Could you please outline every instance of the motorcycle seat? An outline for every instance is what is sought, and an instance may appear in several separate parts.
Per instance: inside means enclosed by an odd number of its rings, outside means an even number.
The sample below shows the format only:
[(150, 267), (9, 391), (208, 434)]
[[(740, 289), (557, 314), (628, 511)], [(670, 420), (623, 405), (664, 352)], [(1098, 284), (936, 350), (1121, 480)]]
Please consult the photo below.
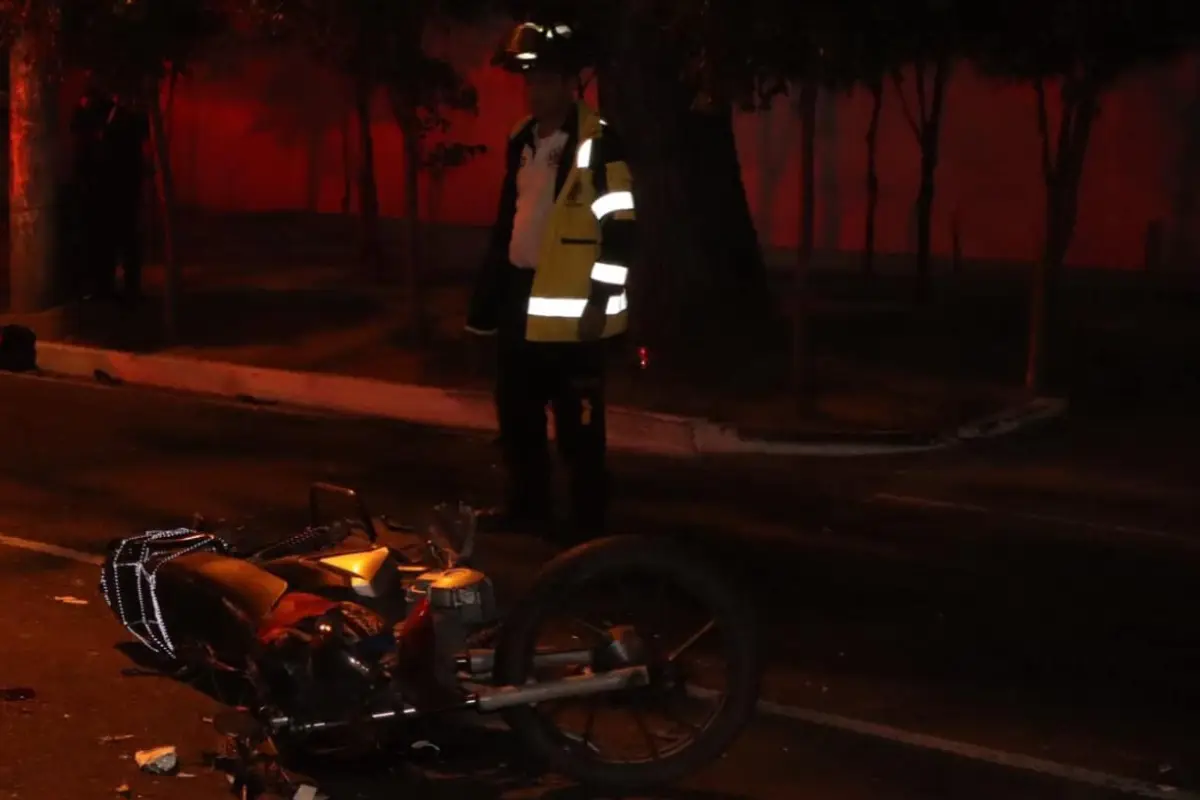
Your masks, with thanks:
[(206, 552), (182, 555), (163, 564), (158, 571), (158, 583), (174, 585), (187, 584), (188, 588), (203, 592), (211, 597), (225, 599), (252, 619), (261, 619), (271, 612), (289, 588), (286, 582), (256, 565), (241, 558)]

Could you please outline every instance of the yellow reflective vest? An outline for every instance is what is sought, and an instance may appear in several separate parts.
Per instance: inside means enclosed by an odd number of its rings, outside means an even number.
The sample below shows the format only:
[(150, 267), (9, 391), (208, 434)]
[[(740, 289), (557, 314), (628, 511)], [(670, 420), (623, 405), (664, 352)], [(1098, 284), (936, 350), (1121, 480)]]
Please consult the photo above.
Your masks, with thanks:
[(542, 243), (527, 312), (526, 340), (541, 342), (579, 342), (578, 324), (589, 302), (604, 306), (606, 317), (602, 338), (610, 338), (628, 330), (628, 300), (625, 288), (633, 245), (635, 218), (631, 176), (620, 141), (614, 134), (605, 135), (607, 126), (598, 114), (585, 103), (577, 103), (578, 133), (574, 161), (559, 192)]

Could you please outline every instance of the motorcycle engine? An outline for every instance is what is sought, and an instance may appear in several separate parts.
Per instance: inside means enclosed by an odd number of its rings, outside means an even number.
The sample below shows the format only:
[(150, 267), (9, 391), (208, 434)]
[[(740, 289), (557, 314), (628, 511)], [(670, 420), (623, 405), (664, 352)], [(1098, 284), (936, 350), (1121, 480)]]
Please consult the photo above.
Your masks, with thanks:
[(497, 614), (494, 589), (491, 580), (483, 573), (467, 567), (425, 572), (407, 587), (407, 599), (410, 608), (427, 598), (433, 615), (437, 641), (442, 654), (452, 656), (465, 649), (467, 638), (474, 632), (496, 620)]
[(270, 704), (297, 716), (340, 717), (367, 704), (370, 698), (387, 680), (381, 661), (392, 651), (394, 640), (385, 620), (372, 611), (354, 603), (340, 603), (333, 609), (318, 616), (310, 616), (275, 634), (264, 643), (264, 653), (259, 662), (260, 682)]

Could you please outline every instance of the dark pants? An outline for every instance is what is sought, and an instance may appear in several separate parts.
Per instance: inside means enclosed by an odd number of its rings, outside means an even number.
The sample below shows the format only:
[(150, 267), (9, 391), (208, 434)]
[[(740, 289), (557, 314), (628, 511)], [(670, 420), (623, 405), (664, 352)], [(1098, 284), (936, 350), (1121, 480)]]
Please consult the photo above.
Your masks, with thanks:
[(551, 473), (547, 433), (546, 406), (553, 409), (558, 453), (569, 471), (571, 520), (579, 531), (597, 534), (603, 527), (608, 506), (609, 480), (606, 465), (606, 438), (604, 388), (604, 346), (600, 343), (535, 343), (502, 336), (499, 349), (496, 401), (507, 480), (507, 510), (512, 516), (538, 521), (548, 520), (552, 512)]

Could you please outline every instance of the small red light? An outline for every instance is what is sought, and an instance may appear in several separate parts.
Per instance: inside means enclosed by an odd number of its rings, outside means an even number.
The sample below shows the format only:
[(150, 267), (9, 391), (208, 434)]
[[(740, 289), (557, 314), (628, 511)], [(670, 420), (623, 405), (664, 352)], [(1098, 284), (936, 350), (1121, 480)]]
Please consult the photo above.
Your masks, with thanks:
[(649, 358), (649, 349), (643, 346), (638, 348), (637, 352), (639, 367), (641, 369), (647, 369)]

